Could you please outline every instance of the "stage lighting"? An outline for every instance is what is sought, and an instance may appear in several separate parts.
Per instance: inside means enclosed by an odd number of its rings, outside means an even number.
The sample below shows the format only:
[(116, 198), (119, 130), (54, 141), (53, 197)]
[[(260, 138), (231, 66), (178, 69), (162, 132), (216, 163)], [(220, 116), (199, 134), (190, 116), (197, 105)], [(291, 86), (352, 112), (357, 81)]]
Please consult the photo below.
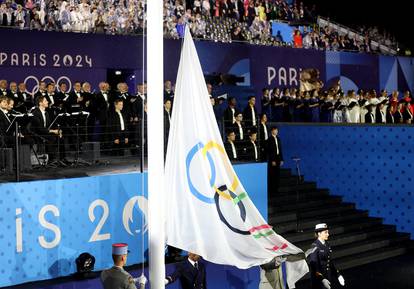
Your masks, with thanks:
[(116, 72), (115, 70), (115, 75), (121, 75), (122, 73), (122, 71), (117, 70)]
[(77, 274), (83, 274), (91, 272), (94, 270), (95, 258), (94, 256), (86, 252), (81, 254), (76, 259)]

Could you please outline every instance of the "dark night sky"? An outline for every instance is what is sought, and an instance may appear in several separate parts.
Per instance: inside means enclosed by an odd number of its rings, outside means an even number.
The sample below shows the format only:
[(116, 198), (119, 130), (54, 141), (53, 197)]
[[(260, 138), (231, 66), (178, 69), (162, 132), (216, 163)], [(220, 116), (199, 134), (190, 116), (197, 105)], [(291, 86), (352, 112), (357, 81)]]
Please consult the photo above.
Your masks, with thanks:
[(308, 6), (315, 4), (320, 15), (325, 16), (329, 16), (332, 20), (341, 24), (348, 25), (356, 24), (368, 26), (376, 26), (390, 32), (396, 37), (398, 42), (408, 46), (413, 52), (414, 42), (414, 35), (412, 32), (413, 15), (410, 1), (388, 1), (386, 2), (378, 0), (349, 0), (345, 1), (325, 0), (301, 0)]

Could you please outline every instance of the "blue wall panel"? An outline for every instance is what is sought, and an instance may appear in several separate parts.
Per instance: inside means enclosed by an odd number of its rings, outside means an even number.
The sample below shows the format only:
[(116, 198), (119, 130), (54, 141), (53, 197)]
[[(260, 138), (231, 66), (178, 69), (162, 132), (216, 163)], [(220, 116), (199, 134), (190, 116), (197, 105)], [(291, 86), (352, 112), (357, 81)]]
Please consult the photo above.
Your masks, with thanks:
[[(131, 245), (130, 263), (139, 263), (143, 261), (147, 244), (143, 252), (140, 246), (143, 235), (140, 224), (146, 224), (146, 215), (145, 205), (147, 201), (146, 184), (144, 197), (137, 197), (141, 190), (142, 180), (139, 173), (69, 179), (0, 184), (0, 259), (0, 286), (10, 285), (68, 275), (76, 271), (74, 261), (81, 252), (91, 252), (96, 258), (96, 269), (102, 269), (111, 265), (111, 244), (115, 242), (125, 242)], [(266, 165), (261, 164), (235, 166), (236, 172), (251, 198), (263, 216), (267, 216)], [(146, 183), (146, 174), (143, 181)]]
[(296, 155), (301, 158), (301, 171), (307, 180), (316, 181), (319, 187), (329, 188), (332, 194), (344, 196), (345, 201), (355, 202), (358, 208), (369, 210), (371, 216), (382, 217), (387, 224), (395, 224), (398, 231), (411, 233), (414, 237), (414, 175), (413, 171), (414, 159), (414, 127), (410, 126), (315, 125), (295, 125), (283, 124), (279, 128), (284, 150), (284, 158), (288, 167), (295, 168), (291, 158)]

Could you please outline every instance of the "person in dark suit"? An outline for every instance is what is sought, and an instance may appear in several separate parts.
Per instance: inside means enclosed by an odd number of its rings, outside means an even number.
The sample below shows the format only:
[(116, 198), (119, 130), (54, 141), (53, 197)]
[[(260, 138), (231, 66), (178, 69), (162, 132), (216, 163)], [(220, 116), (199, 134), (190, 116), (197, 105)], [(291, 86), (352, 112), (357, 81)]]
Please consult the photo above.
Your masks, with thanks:
[(371, 104), (367, 106), (366, 107), (368, 111), (365, 115), (365, 123), (375, 123), (375, 115), (373, 111), (374, 107), (375, 106)]
[(109, 132), (110, 140), (112, 144), (112, 154), (122, 156), (124, 148), (128, 146), (129, 142), (128, 131), (127, 124), (128, 124), (126, 115), (122, 112), (123, 108), (123, 99), (116, 99), (114, 103), (114, 109), (110, 112), (108, 120), (108, 128)]
[(411, 111), (410, 104), (410, 102), (406, 101), (405, 101), (402, 115), (403, 119), (403, 123), (407, 124), (411, 124), (413, 121), (413, 115)]
[(93, 115), (89, 117), (93, 118), (95, 123), (93, 133), (92, 131), (94, 141), (100, 141), (104, 147), (105, 140), (105, 136), (104, 132), (107, 121), (108, 112), (110, 105), (110, 99), (109, 84), (105, 82), (100, 82), (98, 86), (99, 86), (99, 92), (97, 92), (92, 102)]
[(1, 79), (0, 82), (0, 96), (8, 96), (9, 93), (8, 88), (8, 84), (7, 80), (3, 79)]
[(403, 114), (401, 112), (403, 108), (404, 104), (404, 101), (402, 100), (401, 99), (398, 103), (397, 108), (393, 115), (394, 117), (394, 123), (399, 124), (403, 123)]
[(243, 116), (245, 123), (245, 125), (247, 129), (251, 129), (257, 125), (257, 112), (255, 107), (255, 103), (256, 99), (255, 96), (250, 96), (248, 99), (248, 103), (246, 107), (243, 112)]
[(169, 133), (170, 127), (171, 118), (172, 114), (171, 107), (171, 100), (168, 99), (164, 101), (164, 152), (166, 153), (168, 142)]
[(26, 111), (30, 109), (34, 106), (34, 102), (33, 95), (28, 92), (26, 86), (27, 85), (23, 82), (21, 83), (19, 83), (18, 88), (19, 98), (23, 99), (25, 108), (17, 109), (17, 108), (15, 109), (21, 112)]
[(271, 127), (271, 134), (267, 141), (267, 150), (268, 170), (267, 168), (268, 176), (268, 194), (274, 193), (278, 193), (280, 173), (280, 168), (283, 164), (283, 158), (281, 142), (278, 136), (278, 127)]
[[(24, 108), (24, 98), (23, 100), (22, 95), (19, 94), (17, 84), (16, 82), (10, 82), (10, 89), (8, 93), (8, 95), (9, 99), (13, 99), (15, 106), (16, 110), (20, 110), (20, 108)], [(26, 111), (24, 110), (21, 112), (23, 113)]]
[(223, 114), (223, 118), (225, 129), (227, 129), (230, 127), (232, 127), (235, 122), (237, 101), (235, 97), (230, 97), (228, 100), (228, 105), (226, 109), (224, 110)]
[(36, 142), (40, 144), (44, 142), (46, 146), (46, 151), (49, 155), (49, 160), (52, 161), (56, 158), (56, 154), (57, 148), (56, 143), (58, 137), (62, 138), (62, 131), (58, 129), (53, 129), (48, 127), (51, 125), (52, 121), (47, 110), (48, 106), (48, 99), (44, 96), (39, 96), (37, 100), (38, 100), (38, 106), (32, 112), (33, 116), (29, 125), (29, 131), (35, 135)]
[(66, 108), (68, 112), (73, 112), (80, 111), (82, 107), (84, 107), (85, 100), (81, 90), (82, 88), (81, 82), (77, 81), (74, 84), (73, 89), (74, 90), (69, 93), (69, 97), (68, 100), (66, 104), (67, 108)]
[(267, 124), (267, 116), (266, 114), (262, 114), (260, 115), (259, 132), (259, 137), (260, 153), (260, 157), (262, 161), (266, 161), (267, 141), (268, 138), (270, 133), (269, 128)]
[(1, 138), (0, 142), (0, 146), (2, 147), (7, 146), (5, 147), (10, 147), (12, 143), (13, 139), (11, 132), (7, 132), (7, 130), (10, 125), (12, 120), (10, 118), (8, 114), (8, 97), (4, 95), (0, 95), (0, 138)]
[(388, 100), (384, 100), (384, 101), (378, 104), (376, 110), (376, 115), (375, 120), (376, 118), (376, 123), (386, 123), (386, 115), (383, 110), (384, 108), (384, 106), (387, 101)]
[(395, 123), (394, 114), (392, 113), (392, 109), (393, 109), (391, 105), (389, 105), (388, 107), (387, 105), (386, 114), (386, 123), (390, 124), (394, 124)]
[(237, 161), (238, 159), (238, 150), (235, 143), (236, 135), (234, 131), (230, 130), (227, 133), (227, 140), (224, 144), (225, 149), (228, 157), (230, 160), (231, 161)]
[(256, 142), (257, 140), (257, 132), (253, 130), (249, 132), (249, 140), (246, 144), (246, 151), (245, 156), (246, 161), (251, 162), (258, 162), (260, 159), (259, 149)]
[(37, 104), (38, 102), (38, 98), (41, 96), (45, 96), (46, 94), (46, 82), (44, 81), (40, 81), (39, 83), (39, 87), (38, 91), (34, 94), (34, 103)]
[(235, 115), (235, 121), (233, 125), (231, 126), (230, 130), (234, 131), (236, 135), (236, 143), (237, 141), (240, 145), (244, 145), (246, 139), (247, 131), (242, 123), (243, 119), (243, 114), (240, 112), (236, 112)]
[(312, 287), (312, 289), (324, 289), (337, 288), (337, 285), (345, 286), (345, 282), (344, 278), (336, 268), (332, 259), (332, 250), (328, 242), (329, 234), (329, 230), (327, 224), (323, 223), (315, 225), (315, 236), (317, 237), (316, 241), (312, 243), (311, 248), (307, 251), (308, 255), (307, 259), (310, 266), (310, 272)]
[(170, 80), (166, 80), (164, 84), (164, 103), (166, 100), (170, 100), (173, 104), (174, 92), (172, 88), (172, 84)]
[(182, 289), (207, 289), (206, 277), (206, 273), (205, 266), (200, 260), (200, 256), (196, 254), (189, 252), (187, 259), (177, 264), (176, 269), (173, 274), (166, 277), (165, 282), (166, 285), (174, 282), (178, 279), (180, 280)]

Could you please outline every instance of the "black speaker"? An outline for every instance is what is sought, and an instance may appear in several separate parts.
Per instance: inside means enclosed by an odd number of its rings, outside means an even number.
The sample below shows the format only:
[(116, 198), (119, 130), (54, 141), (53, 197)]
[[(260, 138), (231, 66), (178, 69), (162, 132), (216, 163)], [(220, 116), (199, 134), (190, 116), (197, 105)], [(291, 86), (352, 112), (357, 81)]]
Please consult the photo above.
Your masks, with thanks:
[(83, 159), (90, 162), (95, 162), (99, 160), (100, 158), (100, 142), (84, 142), (81, 144), (81, 148), (82, 152), (81, 155), (82, 159)]
[(5, 173), (13, 173), (14, 169), (13, 171), (14, 164), (13, 149), (11, 148), (2, 148), (4, 149), (0, 149), (0, 170), (4, 172)]

